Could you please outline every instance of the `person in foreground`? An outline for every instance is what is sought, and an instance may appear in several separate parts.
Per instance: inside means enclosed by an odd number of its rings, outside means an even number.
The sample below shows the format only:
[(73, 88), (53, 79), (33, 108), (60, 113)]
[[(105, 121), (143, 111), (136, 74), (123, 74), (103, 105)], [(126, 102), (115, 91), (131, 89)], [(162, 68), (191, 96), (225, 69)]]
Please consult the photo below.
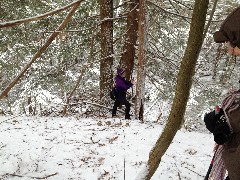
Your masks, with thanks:
[(130, 110), (130, 106), (131, 106), (129, 102), (128, 102), (126, 98), (127, 90), (132, 87), (133, 83), (133, 80), (129, 81), (125, 79), (125, 74), (126, 76), (125, 70), (120, 68), (117, 68), (117, 74), (115, 78), (115, 82), (116, 98), (113, 107), (112, 113), (112, 117), (116, 116), (117, 108), (118, 107), (122, 105), (125, 105), (125, 119), (130, 119), (130, 113), (129, 115)]
[[(215, 150), (215, 154), (213, 160), (212, 168), (210, 172), (205, 179), (224, 180), (226, 171), (229, 173), (226, 179), (235, 180), (240, 180), (240, 90), (232, 90), (224, 97), (220, 107), (216, 106), (215, 110), (205, 115), (204, 120), (205, 124), (207, 128), (214, 136), (214, 140), (216, 143)], [(221, 26), (220, 30), (214, 33), (214, 41), (217, 43), (227, 43), (228, 49), (228, 53), (232, 55), (240, 56), (240, 7), (238, 7), (228, 16)]]

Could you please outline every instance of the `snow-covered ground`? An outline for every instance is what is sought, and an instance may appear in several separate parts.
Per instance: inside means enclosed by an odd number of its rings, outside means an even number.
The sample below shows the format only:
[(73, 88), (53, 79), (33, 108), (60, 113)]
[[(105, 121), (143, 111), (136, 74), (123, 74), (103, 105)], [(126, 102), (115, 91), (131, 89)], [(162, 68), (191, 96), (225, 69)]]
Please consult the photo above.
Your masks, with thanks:
[[(137, 120), (125, 120), (118, 118), (113, 119), (111, 118), (79, 118), (69, 117), (65, 118), (47, 117), (23, 117), (0, 116), (0, 180), (11, 179), (44, 179), (55, 180), (77, 179), (84, 180), (121, 179), (131, 180), (135, 180), (139, 173), (147, 162), (149, 153), (162, 131), (163, 127), (162, 125), (152, 122), (141, 123)], [(204, 178), (213, 154), (212, 150), (214, 145), (212, 134), (207, 134), (195, 132), (188, 132), (184, 130), (180, 130), (176, 135), (172, 144), (163, 157), (159, 167), (152, 179), (154, 180), (183, 179), (199, 180)]]

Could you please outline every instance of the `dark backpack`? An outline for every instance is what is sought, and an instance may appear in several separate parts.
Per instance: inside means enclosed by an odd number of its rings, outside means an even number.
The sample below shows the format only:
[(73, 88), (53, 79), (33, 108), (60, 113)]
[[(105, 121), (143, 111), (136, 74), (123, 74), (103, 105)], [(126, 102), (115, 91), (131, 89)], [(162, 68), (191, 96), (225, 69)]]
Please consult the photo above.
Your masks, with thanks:
[(231, 135), (231, 132), (226, 120), (225, 114), (222, 108), (221, 108), (219, 112), (216, 113), (216, 111), (211, 111), (211, 112), (206, 114), (204, 118), (204, 121), (207, 129), (212, 133), (213, 133), (214, 139), (214, 140), (217, 144), (221, 145), (228, 141)]
[(110, 92), (110, 97), (112, 100), (116, 100), (116, 93), (117, 95), (116, 90), (114, 86)]
[(224, 99), (222, 103), (222, 107), (218, 113), (215, 112), (217, 111), (213, 111), (205, 115), (204, 120), (206, 126), (208, 130), (212, 133), (213, 133), (215, 142), (221, 145), (228, 141), (233, 133), (238, 133), (240, 130), (240, 125), (239, 127), (240, 119), (240, 91), (236, 91), (234, 92), (230, 92)]

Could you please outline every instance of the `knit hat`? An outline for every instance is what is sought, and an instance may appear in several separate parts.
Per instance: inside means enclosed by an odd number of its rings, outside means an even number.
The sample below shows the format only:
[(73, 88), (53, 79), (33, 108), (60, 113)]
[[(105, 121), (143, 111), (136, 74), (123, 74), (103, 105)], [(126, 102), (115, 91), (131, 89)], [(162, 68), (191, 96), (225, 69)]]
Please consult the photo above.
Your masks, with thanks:
[(125, 70), (121, 68), (117, 68), (117, 73), (118, 75), (122, 75), (125, 71)]
[(231, 13), (230, 13), (222, 24), (219, 31), (215, 32), (213, 38), (214, 36), (214, 41), (217, 43), (223, 43), (229, 41), (232, 47), (236, 47), (236, 46), (240, 48), (240, 7), (238, 7)]

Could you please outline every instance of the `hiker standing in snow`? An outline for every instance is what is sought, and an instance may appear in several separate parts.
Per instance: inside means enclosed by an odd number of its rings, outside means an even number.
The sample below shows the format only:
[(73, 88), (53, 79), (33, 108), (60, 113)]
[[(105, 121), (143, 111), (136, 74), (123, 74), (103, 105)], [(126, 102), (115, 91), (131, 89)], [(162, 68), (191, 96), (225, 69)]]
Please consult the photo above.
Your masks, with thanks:
[(131, 104), (127, 101), (126, 96), (127, 90), (132, 87), (133, 83), (133, 80), (129, 81), (125, 79), (125, 74), (126, 76), (125, 70), (120, 68), (117, 68), (117, 74), (115, 78), (115, 84), (116, 94), (116, 98), (113, 107), (112, 113), (112, 117), (116, 116), (117, 107), (119, 107), (121, 105), (125, 105), (125, 119), (130, 119), (130, 113), (129, 115), (130, 109)]
[[(224, 99), (220, 108), (205, 115), (204, 120), (205, 124), (209, 131), (213, 133), (215, 142), (217, 143), (212, 169), (209, 175), (209, 179), (220, 180), (224, 179), (226, 169), (228, 172), (228, 177), (225, 179), (236, 180), (240, 180), (240, 90), (237, 91), (230, 92)], [(228, 53), (232, 55), (240, 56), (240, 6), (228, 16), (221, 26), (220, 30), (214, 34), (214, 41), (217, 43), (227, 43), (228, 49)]]

